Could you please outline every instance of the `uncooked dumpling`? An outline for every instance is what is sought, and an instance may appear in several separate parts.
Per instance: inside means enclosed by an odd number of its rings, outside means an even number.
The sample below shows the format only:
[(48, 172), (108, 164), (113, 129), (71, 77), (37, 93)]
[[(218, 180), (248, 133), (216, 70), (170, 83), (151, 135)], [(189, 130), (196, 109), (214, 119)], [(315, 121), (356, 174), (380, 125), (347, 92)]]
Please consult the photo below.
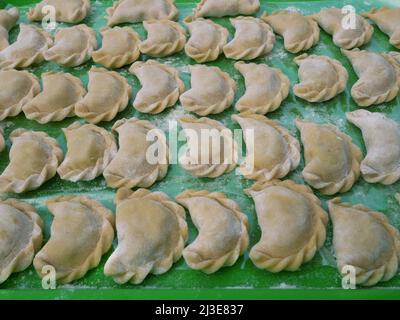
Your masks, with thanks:
[(244, 114), (234, 115), (231, 118), (241, 126), (246, 144), (246, 160), (240, 165), (240, 170), (246, 179), (261, 179), (269, 180), (278, 178), (282, 178), (288, 174), (292, 170), (296, 169), (300, 161), (300, 144), (289, 132), (276, 121), (271, 120), (263, 116), (249, 113), (242, 113)]
[(326, 238), (326, 226), (328, 222), (328, 214), (322, 209), (320, 200), (315, 196), (309, 187), (297, 184), (290, 180), (281, 181), (277, 180), (267, 181), (262, 180), (244, 191), (253, 198), (262, 235), (258, 243), (253, 246), (250, 252), (250, 258), (257, 267), (272, 272), (279, 272), (283, 270), (294, 271), (299, 269), (301, 265), (311, 260), (318, 249), (322, 247)]
[(348, 78), (348, 74), (347, 71), (339, 61), (326, 56), (310, 55), (304, 54), (295, 58), (294, 61), (299, 67), (299, 71), (298, 71), (300, 83), (296, 84), (293, 89), (295, 95), (310, 102), (323, 102), (331, 99), (345, 90)]
[(73, 23), (78, 23), (85, 19), (90, 10), (90, 0), (43, 0), (34, 7), (30, 9), (27, 15), (29, 20), (34, 21), (42, 21), (50, 12), (46, 10), (43, 10), (45, 6), (51, 6), (55, 8), (55, 15), (56, 21), (60, 22)]
[(43, 124), (52, 121), (60, 121), (64, 119), (75, 115), (74, 109), (77, 102), (83, 98), (86, 92), (80, 79), (68, 73), (58, 72), (48, 72), (43, 74), (42, 73), (43, 91), (27, 103), (22, 108), (26, 118), (36, 121)]
[(9, 135), (12, 143), (9, 155), (10, 162), (3, 172), (0, 177), (0, 192), (8, 192), (21, 193), (39, 188), (43, 183), (50, 179), (56, 174), (56, 170), (63, 157), (63, 153), (56, 140), (50, 137), (45, 132), (32, 131), (28, 131), (24, 129), (16, 129)]
[(118, 246), (106, 263), (104, 270), (105, 275), (113, 277), (114, 281), (121, 284), (129, 282), (135, 284), (139, 284), (151, 273), (157, 275), (167, 272), (172, 267), (173, 263), (180, 259), (188, 234), (184, 208), (171, 200), (164, 192), (151, 192), (144, 189), (140, 189), (134, 192), (124, 188), (118, 191), (115, 200), (117, 206), (116, 217), (116, 225), (118, 240)]
[(193, 222), (199, 232), (197, 238), (183, 250), (183, 255), (186, 262), (192, 269), (200, 270), (208, 274), (218, 271), (221, 267), (228, 266), (232, 266), (248, 247), (249, 241), (249, 228), (247, 216), (241, 210), (238, 204), (234, 201), (227, 198), (225, 194), (218, 192), (211, 192), (204, 190), (187, 190), (176, 197), (177, 201), (189, 210)]
[(259, 0), (201, 0), (197, 6), (194, 13), (196, 17), (219, 17), (228, 16), (247, 15), (251, 15), (257, 13), (260, 7), (260, 3)]
[(350, 190), (353, 185), (358, 178), (360, 173), (360, 163), (362, 159), (362, 154), (359, 148), (353, 143), (351, 138), (334, 126), (330, 124), (318, 124), (303, 120), (297, 119), (295, 123), (301, 134), (301, 138), (304, 148), (305, 167), (303, 171), (303, 176), (307, 183), (324, 194), (331, 195), (340, 192), (342, 193)]
[(163, 132), (148, 121), (135, 118), (123, 119), (116, 122), (112, 129), (117, 132), (119, 136), (119, 149), (115, 157), (107, 167), (103, 174), (108, 185), (113, 188), (119, 188), (124, 187), (128, 188), (139, 187), (149, 187), (157, 181), (163, 179), (167, 173), (168, 167), (168, 159), (169, 153), (165, 135)]
[(138, 92), (132, 105), (140, 112), (145, 113), (157, 114), (165, 110), (166, 108), (174, 106), (178, 100), (181, 93), (184, 92), (184, 84), (179, 76), (179, 72), (174, 68), (165, 64), (162, 64), (154, 60), (148, 60), (145, 62), (135, 62), (128, 71), (138, 77), (142, 87)]
[(270, 67), (265, 64), (256, 64), (252, 63), (246, 64), (242, 62), (238, 62), (233, 66), (241, 73), (245, 80), (246, 90), (244, 94), (237, 102), (235, 108), (241, 112), (250, 112), (260, 114), (265, 114), (274, 111), (280, 107), (282, 101), (289, 95), (290, 82), (287, 76), (278, 69)]
[(192, 175), (200, 177), (207, 177), (214, 178), (231, 171), (237, 166), (237, 145), (233, 138), (233, 133), (219, 122), (208, 118), (182, 117), (179, 121), (187, 138), (187, 149), (185, 153), (179, 160), (182, 167)]
[(58, 168), (57, 171), (62, 179), (75, 182), (80, 180), (87, 181), (92, 180), (101, 175), (106, 167), (117, 153), (117, 146), (114, 137), (111, 132), (92, 124), (83, 124), (76, 122), (63, 130), (67, 143), (67, 152), (64, 160)]
[(47, 265), (54, 267), (56, 274), (56, 280), (60, 283), (68, 283), (81, 278), (91, 269), (96, 267), (100, 262), (102, 255), (108, 251), (111, 247), (114, 236), (114, 228), (113, 230), (114, 218), (112, 212), (96, 201), (84, 196), (60, 196), (47, 201), (48, 208), (54, 217), (51, 227), (51, 234), (50, 238), (43, 248), (36, 255), (33, 262), (35, 268), (39, 276), (43, 277), (42, 268)]
[(217, 67), (213, 67), (204, 65), (190, 65), (189, 68), (191, 75), (191, 89), (182, 94), (179, 101), (186, 110), (197, 114), (203, 116), (210, 114), (216, 114), (221, 112), (230, 107), (233, 102), (236, 89), (236, 84), (232, 78), (226, 73), (222, 71)]
[(339, 197), (328, 202), (329, 210), (333, 225), (333, 243), (337, 260), (338, 272), (342, 272), (344, 266), (350, 266), (355, 268), (356, 276), (356, 284), (366, 286), (370, 286), (374, 285), (380, 281), (387, 281), (397, 274), (400, 256), (400, 235), (398, 230), (391, 225), (387, 217), (382, 213), (373, 211), (363, 205), (353, 205), (349, 203), (342, 203)]
[(0, 232), (1, 236), (0, 249), (0, 284), (7, 280), (11, 273), (23, 271), (31, 265), (34, 255), (39, 249), (42, 243), (42, 231), (43, 223), (40, 217), (32, 206), (26, 203), (13, 199), (0, 200)]
[(9, 45), (8, 36), (9, 38), (9, 32), (16, 24), (19, 18), (19, 12), (17, 8), (14, 7), (9, 9), (0, 10), (0, 50), (4, 49), (5, 48)]
[(85, 97), (76, 104), (75, 110), (76, 116), (84, 118), (89, 122), (95, 124), (102, 121), (111, 121), (118, 113), (126, 108), (128, 104), (132, 89), (125, 77), (116, 72), (107, 70), (103, 68), (98, 68), (93, 66), (89, 72), (89, 78), (88, 91)]
[(270, 15), (265, 12), (261, 18), (269, 24), (275, 32), (284, 38), (284, 45), (286, 50), (292, 53), (296, 53), (307, 50), (316, 44), (319, 40), (319, 33), (320, 33), (318, 25), (311, 17), (304, 16), (297, 12), (291, 11), (284, 10), (280, 11), (274, 12)]
[(366, 110), (358, 110), (346, 114), (347, 119), (362, 130), (362, 133), (367, 150), (367, 154), (365, 158), (361, 163), (361, 172), (364, 179), (370, 183), (381, 183), (387, 185), (392, 184), (400, 179), (400, 125), (395, 121), (387, 117), (382, 113), (372, 113)]

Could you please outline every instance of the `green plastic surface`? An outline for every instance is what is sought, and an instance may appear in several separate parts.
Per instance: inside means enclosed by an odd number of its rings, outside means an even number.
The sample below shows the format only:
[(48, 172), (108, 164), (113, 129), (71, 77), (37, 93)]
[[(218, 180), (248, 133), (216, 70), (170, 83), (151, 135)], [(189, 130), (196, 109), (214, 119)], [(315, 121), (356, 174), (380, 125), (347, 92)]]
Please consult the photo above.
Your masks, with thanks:
[[(55, 290), (41, 290), (41, 281), (32, 267), (13, 275), (0, 286), (0, 298), (54, 298), (58, 299), (73, 298), (127, 298), (137, 299), (210, 298), (267, 299), (290, 298), (317, 298), (321, 299), (340, 298), (400, 298), (400, 276), (369, 289), (341, 290), (341, 279), (336, 269), (332, 246), (332, 228), (329, 222), (327, 242), (311, 262), (305, 264), (297, 271), (274, 274), (255, 268), (248, 256), (248, 250), (233, 267), (224, 268), (211, 276), (192, 270), (181, 259), (165, 274), (158, 276), (151, 275), (140, 285), (119, 285), (103, 274), (104, 264), (110, 253), (106, 254), (98, 267), (88, 272), (84, 278), (68, 285), (61, 285)], [(332, 43), (332, 37), (321, 31), (320, 42), (307, 53), (326, 55), (340, 60), (349, 72), (349, 81), (346, 92), (328, 102), (311, 104), (294, 96), (292, 92), (277, 111), (267, 114), (270, 118), (278, 120), (295, 135), (299, 137), (293, 121), (297, 116), (321, 123), (328, 122), (333, 123), (352, 137), (365, 153), (365, 147), (359, 130), (345, 119), (344, 113), (358, 108), (350, 96), (350, 88), (357, 79), (349, 62)], [(237, 201), (248, 216), (251, 228), (250, 249), (260, 238), (253, 202), (241, 191), (254, 183), (232, 172), (215, 179), (192, 177), (177, 165), (171, 165), (167, 177), (150, 188), (165, 192), (172, 197), (189, 188), (226, 192), (227, 196)], [(115, 212), (113, 201), (115, 190), (108, 188), (102, 176), (90, 182), (74, 183), (63, 181), (57, 176), (35, 191), (20, 195), (8, 195), (28, 202), (35, 206), (45, 223), (45, 239), (48, 239), (52, 218), (45, 205), (46, 200), (55, 196), (67, 194), (80, 194), (89, 196), (100, 201)], [(360, 178), (350, 191), (341, 196), (345, 200), (354, 203), (361, 203), (387, 215), (393, 225), (400, 229), (400, 207), (393, 195), (400, 190), (400, 181), (390, 186), (367, 183)], [(258, 14), (286, 8), (299, 8), (304, 15), (314, 13), (325, 7), (341, 7), (346, 4), (354, 4), (358, 13), (374, 6), (400, 6), (400, 1), (291, 1), (262, 1), (262, 7)], [(61, 129), (80, 119), (75, 117), (61, 122), (42, 125), (26, 119), (22, 113), (18, 117), (1, 120), (0, 125), (4, 130), (8, 148), (0, 154), (0, 171), (8, 165), (9, 133), (17, 128), (25, 128), (46, 132), (58, 140), (65, 152), (66, 145)], [(282, 69), (290, 78), (292, 85), (298, 81), (297, 67), (293, 61), (294, 55), (284, 50), (282, 38), (278, 37), (273, 50), (268, 56), (253, 61)], [(117, 119), (135, 117), (149, 120), (167, 132), (169, 120), (176, 119), (186, 113), (179, 104), (158, 115), (146, 115), (138, 112), (130, 105), (112, 121), (99, 124), (108, 130)], [(94, 62), (90, 61), (82, 66), (75, 68), (66, 68), (47, 62), (29, 70), (38, 76), (47, 71), (64, 71), (80, 77), (87, 85), (87, 73)], [(101, 1), (92, 1), (91, 13), (84, 22), (98, 31), (106, 24), (105, 9), (113, 4), (111, 0)], [(178, 68), (187, 88), (191, 87), (187, 65), (196, 63), (181, 53), (159, 60)], [(221, 56), (217, 61), (207, 64), (217, 66), (231, 75), (238, 84), (236, 100), (244, 94), (244, 80), (233, 67), (234, 61)], [(388, 37), (375, 27), (373, 39), (364, 49), (375, 51), (392, 51), (396, 49), (388, 43)], [(370, 108), (368, 110), (382, 112), (400, 122), (400, 96), (391, 102)], [(0, 1), (0, 7), (14, 5), (20, 9), (21, 17), (19, 22), (27, 22), (26, 11), (38, 1), (26, 0)], [(237, 111), (232, 107), (221, 114), (209, 117), (223, 122), (230, 129), (240, 128), (229, 117)], [(181, 21), (192, 12), (196, 1), (177, 0)], [(140, 88), (138, 80), (126, 68), (117, 70), (132, 84), (134, 96)], [(301, 172), (305, 165), (303, 160), (299, 167), (287, 177), (299, 183), (304, 183)], [(234, 31), (227, 17), (214, 20), (228, 28), (232, 37)], [(188, 215), (190, 231), (189, 243), (196, 237), (197, 233)], [(140, 23), (132, 27), (144, 38), (145, 34)], [(18, 33), (18, 26), (11, 31), (11, 40), (14, 41)], [(316, 192), (326, 209), (326, 200), (331, 199)], [(141, 60), (149, 59), (142, 55)], [(98, 33), (99, 44), (101, 39)]]

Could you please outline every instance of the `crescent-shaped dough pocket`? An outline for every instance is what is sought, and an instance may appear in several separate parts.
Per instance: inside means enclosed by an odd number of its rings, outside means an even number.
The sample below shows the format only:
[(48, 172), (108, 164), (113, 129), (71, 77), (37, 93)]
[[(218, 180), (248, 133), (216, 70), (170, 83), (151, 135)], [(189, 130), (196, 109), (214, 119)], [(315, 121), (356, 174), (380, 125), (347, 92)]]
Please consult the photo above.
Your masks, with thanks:
[(260, 0), (201, 0), (194, 11), (195, 17), (221, 17), (228, 16), (247, 15), (251, 15), (257, 13), (260, 7)]
[(8, 9), (0, 10), (0, 50), (1, 50), (9, 46), (9, 31), (17, 24), (19, 17), (19, 12), (17, 8), (13, 7)]
[(48, 15), (49, 11), (44, 9), (44, 7), (49, 6), (53, 7), (55, 10), (55, 17), (56, 21), (60, 22), (73, 23), (71, 24), (78, 23), (85, 19), (89, 12), (91, 7), (90, 0), (43, 0), (34, 7), (29, 9), (27, 16), (30, 21), (41, 21)]

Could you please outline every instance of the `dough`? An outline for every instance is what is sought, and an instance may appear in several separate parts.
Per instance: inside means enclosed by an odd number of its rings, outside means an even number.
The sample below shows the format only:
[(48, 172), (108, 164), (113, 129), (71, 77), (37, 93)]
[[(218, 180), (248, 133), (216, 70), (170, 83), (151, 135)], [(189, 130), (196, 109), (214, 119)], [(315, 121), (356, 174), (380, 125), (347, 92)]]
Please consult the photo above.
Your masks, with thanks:
[(19, 12), (17, 8), (13, 7), (8, 9), (0, 10), (0, 50), (2, 50), (8, 46), (9, 46), (9, 42), (8, 39), (9, 35), (9, 31), (16, 25), (19, 18)]
[(228, 16), (247, 15), (251, 15), (257, 13), (260, 7), (260, 3), (259, 0), (201, 0), (197, 6), (194, 13), (196, 17), (219, 17)]
[(78, 23), (85, 19), (88, 14), (90, 10), (90, 0), (43, 0), (34, 7), (30, 9), (27, 15), (29, 20), (34, 21), (42, 21), (43, 18), (47, 16), (48, 12), (43, 12), (43, 7), (48, 6), (53, 6), (56, 11), (56, 21), (60, 22), (73, 23), (73, 24)]

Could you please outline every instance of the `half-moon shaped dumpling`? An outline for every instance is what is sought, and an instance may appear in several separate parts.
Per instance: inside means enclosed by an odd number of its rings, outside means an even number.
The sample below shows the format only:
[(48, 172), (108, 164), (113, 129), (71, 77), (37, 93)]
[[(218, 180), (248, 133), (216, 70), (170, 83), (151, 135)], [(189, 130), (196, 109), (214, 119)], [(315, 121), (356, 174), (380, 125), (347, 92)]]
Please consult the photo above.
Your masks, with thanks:
[(158, 20), (162, 19), (175, 20), (178, 16), (178, 11), (175, 5), (175, 0), (119, 0), (114, 3), (113, 7), (107, 9), (107, 15), (108, 25), (112, 26), (123, 23), (135, 23), (150, 20)]
[(0, 249), (0, 284), (7, 280), (10, 275), (15, 272), (19, 272), (24, 270), (31, 265), (33, 259), (35, 254), (39, 249), (42, 243), (42, 230), (43, 224), (42, 220), (31, 205), (14, 199), (8, 199), (6, 200), (0, 200), (0, 232), (1, 236)]
[(19, 18), (19, 12), (17, 8), (13, 7), (13, 8), (2, 10), (0, 10), (0, 50), (6, 48), (9, 44), (8, 38), (9, 34), (8, 34), (10, 29), (11, 30), (16, 24)]
[(307, 50), (316, 44), (319, 40), (319, 33), (320, 33), (318, 25), (311, 17), (304, 16), (298, 12), (283, 10), (281, 11), (273, 12), (270, 16), (265, 12), (261, 18), (269, 24), (275, 32), (284, 38), (284, 46), (286, 50), (292, 53), (296, 53)]
[(149, 187), (157, 181), (163, 179), (167, 173), (168, 167), (168, 159), (169, 153), (165, 135), (163, 132), (148, 121), (135, 118), (123, 119), (116, 122), (112, 129), (117, 132), (119, 136), (119, 150), (114, 158), (104, 171), (104, 176), (108, 186), (114, 188), (127, 187), (125, 188), (142, 187)]
[(349, 59), (359, 79), (353, 86), (351, 90), (351, 94), (356, 103), (360, 106), (365, 107), (390, 101), (396, 97), (399, 91), (400, 85), (400, 67), (390, 54), (378, 53), (355, 49), (350, 51), (342, 49), (342, 53)]
[(135, 62), (128, 71), (138, 77), (142, 87), (138, 92), (132, 105), (140, 112), (145, 113), (157, 114), (165, 110), (166, 108), (174, 106), (178, 100), (181, 93), (184, 92), (184, 82), (179, 78), (179, 73), (175, 68), (158, 62), (154, 60), (148, 60), (145, 62)]
[(265, 64), (256, 64), (252, 63), (246, 64), (242, 62), (238, 62), (233, 66), (241, 73), (245, 80), (246, 92), (237, 102), (235, 108), (241, 112), (250, 112), (260, 114), (265, 114), (274, 111), (280, 107), (282, 101), (289, 95), (290, 82), (287, 76), (280, 71), (279, 69), (270, 67)]
[(267, 181), (260, 180), (245, 192), (253, 198), (262, 235), (260, 241), (250, 250), (250, 258), (257, 267), (272, 272), (279, 272), (283, 270), (294, 271), (299, 269), (301, 265), (311, 260), (318, 249), (322, 247), (326, 238), (326, 226), (328, 222), (328, 214), (322, 209), (320, 200), (314, 195), (309, 187), (297, 184), (290, 180), (281, 181), (277, 180)]
[(72, 27), (61, 29), (55, 34), (54, 40), (54, 45), (44, 53), (44, 58), (48, 61), (52, 61), (60, 65), (68, 67), (76, 67), (88, 61), (91, 57), (92, 53), (97, 47), (96, 32), (84, 24), (80, 24)]
[(60, 22), (73, 23), (78, 23), (85, 19), (90, 10), (90, 0), (43, 0), (34, 7), (30, 9), (27, 15), (29, 20), (34, 21), (42, 21), (46, 16), (49, 12), (45, 10), (43, 10), (45, 6), (50, 6), (55, 8), (55, 17), (56, 21)]
[(58, 173), (62, 179), (75, 182), (82, 180), (87, 181), (92, 180), (101, 175), (106, 167), (117, 153), (117, 147), (113, 134), (104, 129), (92, 124), (83, 124), (76, 122), (63, 130), (67, 141), (67, 152), (63, 161), (57, 170)]
[(222, 71), (217, 67), (202, 65), (190, 65), (189, 68), (191, 75), (191, 89), (182, 94), (179, 101), (186, 110), (197, 114), (201, 116), (205, 116), (209, 114), (216, 114), (221, 112), (230, 107), (234, 99), (236, 88), (236, 83), (228, 74)]
[(386, 216), (382, 213), (373, 211), (362, 205), (353, 205), (349, 203), (342, 203), (339, 197), (328, 202), (329, 210), (333, 225), (333, 243), (336, 255), (339, 272), (346, 266), (351, 266), (355, 268), (356, 276), (356, 284), (366, 286), (370, 286), (374, 285), (380, 281), (387, 281), (396, 275), (398, 269), (400, 256), (400, 235), (398, 230), (392, 226)]
[(304, 156), (306, 165), (303, 171), (303, 176), (307, 183), (324, 194), (329, 195), (350, 190), (354, 183), (358, 179), (360, 172), (360, 163), (362, 160), (362, 154), (359, 148), (353, 143), (351, 138), (342, 132), (336, 127), (330, 124), (317, 124), (303, 120), (297, 119), (295, 123), (301, 134), (301, 139), (304, 146)]
[(361, 163), (361, 172), (364, 179), (370, 183), (381, 183), (387, 185), (392, 184), (400, 179), (400, 124), (393, 120), (387, 117), (382, 113), (372, 113), (366, 110), (357, 110), (346, 114), (347, 119), (362, 130), (362, 133), (367, 150), (367, 154), (365, 158)]
[(231, 117), (234, 121), (238, 122), (242, 129), (247, 151), (245, 161), (241, 164), (240, 169), (245, 178), (257, 180), (261, 178), (267, 180), (278, 178), (282, 178), (288, 174), (292, 170), (296, 169), (300, 161), (300, 145), (296, 138), (291, 135), (288, 130), (283, 127), (276, 121), (271, 120), (261, 115), (246, 113), (234, 115)]
[(296, 84), (293, 89), (295, 95), (310, 102), (323, 102), (331, 99), (345, 90), (346, 88), (348, 77), (348, 72), (338, 60), (325, 56), (303, 54), (295, 58), (294, 61), (299, 67), (299, 71), (298, 71), (300, 83)]
[(4, 132), (2, 128), (0, 126), (0, 152), (2, 152), (5, 148), (6, 144), (5, 146)]
[(64, 119), (75, 115), (74, 109), (77, 102), (83, 98), (86, 92), (80, 79), (68, 73), (58, 72), (48, 72), (43, 74), (42, 73), (43, 91), (27, 103), (22, 108), (26, 118), (36, 121), (43, 124), (52, 121), (60, 121)]
[(68, 283), (81, 278), (91, 269), (97, 266), (100, 262), (102, 255), (108, 251), (111, 247), (114, 236), (114, 228), (113, 230), (114, 218), (112, 212), (96, 201), (84, 196), (60, 196), (47, 201), (48, 208), (54, 217), (51, 227), (51, 235), (49, 240), (37, 254), (34, 259), (33, 264), (39, 276), (43, 276), (42, 272), (42, 268), (47, 265), (54, 266), (56, 273), (56, 280), (61, 283)]
[(236, 31), (233, 39), (227, 44), (223, 48), (224, 53), (227, 58), (238, 60), (252, 60), (258, 57), (265, 55), (271, 51), (275, 42), (275, 36), (270, 26), (258, 18), (250, 17), (238, 17), (230, 19), (230, 20)]
[(20, 24), (20, 31), (16, 41), (12, 44), (1, 51), (0, 52), (0, 69), (25, 68), (35, 64), (38, 64), (44, 61), (44, 54), (53, 43), (51, 36), (45, 31), (33, 25)]
[(0, 71), (0, 81), (1, 85), (0, 90), (0, 120), (3, 120), (8, 117), (12, 117), (18, 115), (21, 111), (24, 105), (40, 92), (40, 83), (36, 76), (26, 71), (8, 70)]
[(181, 166), (193, 176), (215, 178), (231, 171), (237, 166), (237, 145), (233, 138), (233, 133), (219, 122), (208, 118), (183, 117), (179, 120), (182, 127), (187, 138), (187, 149), (185, 153), (179, 160)]
[(8, 192), (21, 193), (39, 188), (43, 183), (50, 179), (56, 174), (56, 170), (63, 157), (63, 153), (56, 140), (50, 137), (45, 132), (29, 131), (22, 129), (16, 129), (10, 135), (12, 146), (9, 154), (10, 162), (3, 172), (0, 176), (0, 192)]
[(202, 271), (208, 274), (214, 273), (224, 266), (232, 266), (248, 247), (249, 241), (249, 228), (247, 216), (242, 212), (238, 204), (232, 200), (227, 198), (225, 194), (218, 192), (211, 192), (204, 190), (187, 190), (176, 197), (177, 201), (189, 210), (193, 222), (199, 232), (197, 238), (183, 250), (183, 255), (186, 262), (191, 268)]
[(180, 259), (188, 234), (188, 230), (185, 218), (185, 211), (181, 206), (174, 202), (165, 194), (161, 192), (151, 192), (144, 189), (140, 189), (134, 192), (128, 189), (124, 188), (117, 191), (115, 200), (117, 205), (116, 218), (116, 225), (118, 240), (118, 246), (106, 263), (104, 270), (105, 275), (113, 277), (114, 281), (121, 284), (129, 282), (135, 284), (141, 283), (150, 273), (158, 275), (166, 272), (171, 268), (173, 263)]
[(195, 17), (219, 17), (228, 16), (247, 15), (251, 15), (257, 13), (260, 7), (260, 0), (202, 0), (197, 6), (195, 10)]
[(76, 104), (75, 110), (76, 116), (84, 118), (89, 122), (95, 124), (102, 121), (110, 121), (116, 116), (118, 112), (123, 111), (127, 106), (131, 95), (132, 89), (125, 77), (116, 72), (107, 70), (103, 68), (98, 68), (93, 66), (89, 72), (89, 78), (88, 91), (85, 97)]

